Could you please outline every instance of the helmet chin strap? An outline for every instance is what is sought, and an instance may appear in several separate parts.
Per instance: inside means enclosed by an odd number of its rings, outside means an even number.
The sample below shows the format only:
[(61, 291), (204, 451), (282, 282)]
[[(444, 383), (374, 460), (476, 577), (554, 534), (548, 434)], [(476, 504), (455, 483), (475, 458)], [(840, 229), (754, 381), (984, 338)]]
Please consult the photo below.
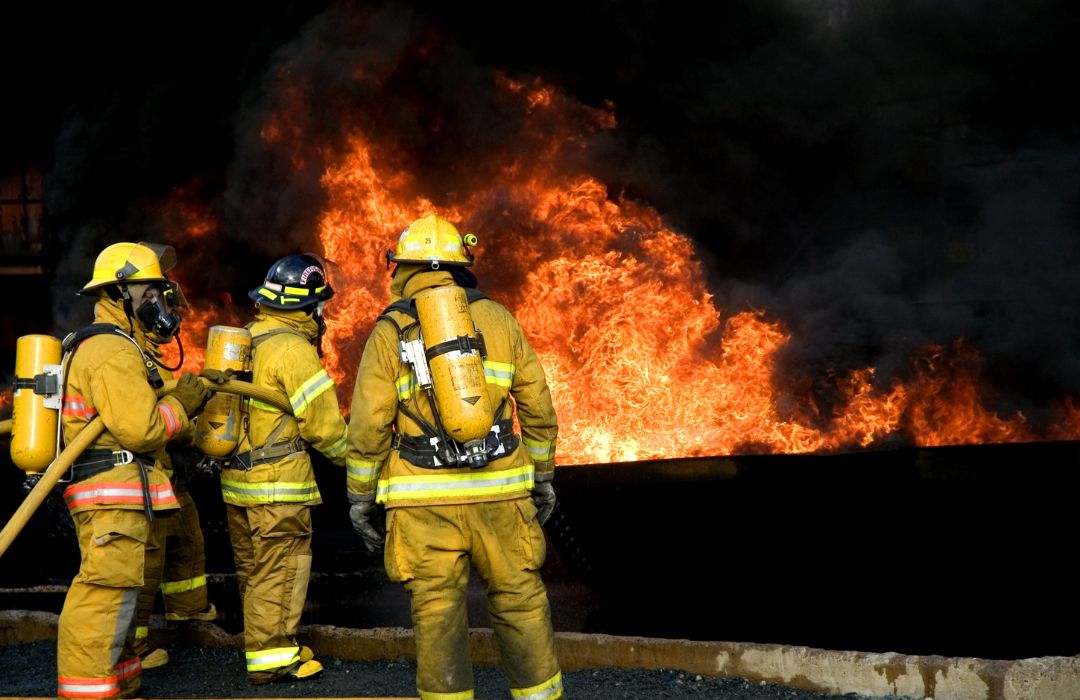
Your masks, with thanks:
[(125, 314), (129, 322), (128, 334), (135, 337), (135, 328), (136, 318), (132, 301), (127, 285), (116, 285), (119, 292), (119, 296), (113, 296), (112, 292), (109, 296), (122, 301)]

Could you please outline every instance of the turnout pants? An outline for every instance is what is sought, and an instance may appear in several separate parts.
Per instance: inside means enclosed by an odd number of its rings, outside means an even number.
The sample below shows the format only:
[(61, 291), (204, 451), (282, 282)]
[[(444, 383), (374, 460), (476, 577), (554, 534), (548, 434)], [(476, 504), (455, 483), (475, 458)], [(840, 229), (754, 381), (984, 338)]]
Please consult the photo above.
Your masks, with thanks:
[(138, 595), (136, 610), (134, 632), (134, 651), (141, 657), (146, 655), (152, 648), (149, 638), (149, 624), (164, 566), (166, 531), (170, 518), (156, 518), (150, 525), (145, 549), (144, 572), (144, 583)]
[(133, 625), (139, 591), (143, 583), (144, 551), (149, 532), (149, 522), (143, 510), (95, 509), (72, 514), (81, 555), (80, 569), (70, 585), (58, 623), (57, 656), (59, 698), (99, 698), (132, 697), (138, 693), (141, 683), (141, 663), (133, 648)]
[(226, 504), (228, 524), (243, 609), (246, 665), (250, 681), (260, 683), (281, 675), (299, 661), (299, 645), (295, 638), (306, 599), (311, 570), (311, 519), (310, 506), (287, 504), (270, 504), (244, 507)]
[(208, 604), (205, 571), (205, 546), (197, 509), (189, 492), (177, 490), (176, 494), (180, 507), (179, 511), (163, 518), (159, 517), (151, 524), (149, 538), (146, 545), (146, 561), (144, 573), (144, 585), (140, 592), (135, 622), (135, 650), (141, 657), (154, 648), (149, 639), (149, 625), (159, 589), (162, 595), (165, 612), (187, 617), (206, 610)]
[(179, 512), (167, 519), (165, 556), (160, 586), (165, 614), (175, 614), (186, 617), (205, 611), (208, 606), (207, 589), (205, 571), (205, 544), (198, 512), (190, 492), (177, 490), (177, 496), (180, 506)]
[(473, 698), (473, 678), (469, 650), (466, 592), (471, 564), (482, 579), (503, 669), (514, 697), (535, 700), (551, 700), (564, 697), (561, 674), (556, 656), (548, 597), (539, 572), (546, 555), (546, 544), (531, 498), (457, 505), (395, 507), (387, 512), (388, 533), (384, 561), (389, 579), (403, 583), (410, 597), (417, 658), (417, 689), (422, 700), (468, 700)]

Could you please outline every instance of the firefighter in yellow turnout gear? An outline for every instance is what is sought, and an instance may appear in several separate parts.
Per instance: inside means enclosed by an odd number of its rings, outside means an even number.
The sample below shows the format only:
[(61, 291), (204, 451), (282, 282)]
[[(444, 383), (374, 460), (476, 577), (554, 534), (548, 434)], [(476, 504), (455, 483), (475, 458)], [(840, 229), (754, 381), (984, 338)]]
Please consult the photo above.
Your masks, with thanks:
[(246, 661), (249, 680), (254, 684), (310, 679), (322, 671), (322, 665), (295, 638), (307, 593), (311, 570), (312, 507), (322, 502), (307, 447), (313, 447), (334, 464), (344, 466), (347, 427), (338, 404), (334, 383), (321, 364), (318, 349), (324, 328), (322, 306), (333, 295), (322, 261), (310, 254), (292, 254), (273, 263), (263, 283), (249, 294), (259, 304), (256, 319), (247, 326), (252, 338), (253, 384), (290, 396), (293, 416), (257, 400), (246, 400), (249, 422), (236, 456), (222, 468), (221, 483), (243, 607)]
[[(469, 653), (466, 589), (471, 565), (482, 579), (502, 662), (513, 697), (546, 700), (564, 697), (546, 590), (539, 573), (547, 551), (542, 526), (556, 502), (552, 486), (557, 423), (543, 369), (520, 325), (504, 307), (475, 291), (476, 279), (467, 268), (473, 258), (452, 223), (433, 215), (415, 221), (402, 235), (387, 260), (396, 263), (391, 285), (392, 304), (378, 319), (363, 352), (352, 399), (347, 466), (351, 521), (370, 551), (377, 551), (385, 542), (373, 519), (376, 502), (387, 507), (384, 564), (390, 579), (403, 583), (410, 597), (417, 655), (417, 688), (423, 700), (468, 700), (473, 698), (473, 679)], [(486, 399), (493, 411), (483, 453), (453, 441), (454, 417), (437, 396), (423, 388), (422, 368), (402, 360), (404, 345), (415, 340), (424, 319), (419, 319), (415, 301), (431, 290), (457, 285), (459, 298), (465, 297), (478, 336), (457, 340), (453, 351), (433, 348), (424, 340), (433, 375), (437, 359), (473, 355), (482, 348), (482, 396), (462, 396), (471, 407)], [(515, 408), (523, 435), (513, 435)], [(471, 370), (456, 368), (459, 377)]]
[[(217, 619), (216, 607), (208, 603), (205, 572), (205, 549), (203, 535), (196, 505), (188, 490), (188, 468), (183, 454), (194, 454), (189, 446), (194, 434), (190, 424), (157, 455), (162, 469), (169, 478), (180, 508), (173, 517), (155, 520), (151, 525), (146, 547), (144, 579), (136, 610), (134, 650), (141, 657), (143, 670), (164, 666), (170, 660), (165, 648), (152, 644), (149, 625), (159, 590), (162, 596), (166, 619), (174, 621), (198, 620), (205, 621)], [(156, 358), (162, 358), (161, 339), (152, 331), (148, 336), (147, 355)], [(180, 469), (175, 463), (178, 455), (181, 462)]]
[(175, 516), (153, 521), (147, 543), (144, 582), (136, 611), (135, 651), (141, 657), (143, 669), (151, 669), (167, 664), (170, 657), (165, 649), (152, 644), (149, 624), (159, 590), (162, 598), (166, 621), (209, 621), (217, 618), (216, 606), (208, 602), (205, 569), (205, 548), (202, 530), (196, 505), (188, 489), (191, 456), (186, 453), (184, 447), (170, 448), (162, 456), (162, 466), (172, 482), (180, 509)]
[(133, 624), (137, 600), (143, 581), (145, 547), (153, 518), (178, 509), (177, 498), (157, 456), (169, 441), (182, 435), (210, 394), (204, 384), (186, 372), (171, 393), (158, 401), (154, 388), (162, 383), (149, 351), (152, 344), (174, 337), (181, 321), (173, 308), (184, 304), (178, 288), (164, 276), (176, 260), (171, 248), (145, 243), (119, 243), (106, 247), (96, 259), (92, 278), (79, 293), (96, 296), (95, 323), (71, 334), (65, 341), (65, 379), (61, 424), (64, 440), (70, 442), (95, 418), (104, 422), (105, 432), (73, 462), (72, 479), (62, 494), (74, 520), (81, 554), (80, 568), (69, 588), (58, 623), (58, 696), (62, 698), (107, 698), (135, 696), (141, 685), (141, 660), (133, 651)]

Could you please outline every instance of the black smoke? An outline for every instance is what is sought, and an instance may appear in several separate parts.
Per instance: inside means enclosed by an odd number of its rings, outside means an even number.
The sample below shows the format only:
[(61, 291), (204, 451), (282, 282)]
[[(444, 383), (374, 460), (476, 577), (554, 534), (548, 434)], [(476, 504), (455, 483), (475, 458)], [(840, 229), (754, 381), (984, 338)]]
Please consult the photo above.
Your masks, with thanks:
[[(438, 200), (489, 165), (483, 157), (517, 134), (515, 116), (499, 110), (490, 75), (540, 76), (588, 106), (612, 105), (619, 127), (594, 137), (585, 156), (565, 165), (595, 173), (615, 195), (648, 202), (697, 243), (720, 307), (729, 313), (759, 307), (788, 325), (794, 338), (783, 359), (786, 373), (815, 378), (873, 364), (882, 383), (912, 372), (911, 357), (927, 344), (966, 338), (984, 354), (986, 375), (1007, 399), (1002, 407), (1036, 414), (1061, 396), (1080, 394), (1080, 274), (1080, 110), (1070, 74), (1080, 13), (1064, 1), (743, 0), (698, 6), (650, 0), (555, 2), (514, 10), (492, 3), (362, 3), (358, 2), (184, 3), (164, 22), (148, 9), (85, 7), (59, 12), (25, 6), (10, 10), (16, 35), (3, 61), (19, 66), (0, 125), (6, 158), (43, 161), (56, 276), (54, 311), (59, 326), (73, 323), (70, 297), (98, 247), (114, 240), (160, 237), (162, 204), (181, 186), (214, 214), (221, 230), (189, 251), (196, 288), (226, 290), (238, 299), (276, 255), (314, 245), (321, 200), (322, 154), (338, 146), (350, 127), (384, 135), (404, 152), (420, 193)], [(290, 147), (270, 149), (258, 131), (286, 101), (303, 103)], [(283, 69), (303, 79), (286, 82)]]

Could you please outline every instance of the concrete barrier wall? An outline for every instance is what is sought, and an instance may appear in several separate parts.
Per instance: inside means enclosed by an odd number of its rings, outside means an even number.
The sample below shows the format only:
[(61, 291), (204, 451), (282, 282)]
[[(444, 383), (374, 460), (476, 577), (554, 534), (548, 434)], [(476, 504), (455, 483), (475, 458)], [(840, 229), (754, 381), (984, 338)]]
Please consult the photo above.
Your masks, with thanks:
[[(902, 696), (940, 700), (1080, 700), (1080, 659), (1073, 657), (1049, 657), (1014, 660), (991, 660), (823, 650), (796, 646), (674, 640), (558, 632), (556, 636), (559, 659), (564, 671), (603, 668), (673, 669), (706, 676), (762, 681), (825, 694), (842, 695), (852, 693), (870, 696)], [(403, 628), (352, 629), (325, 625), (309, 625), (300, 627), (300, 640), (318, 649), (322, 655), (349, 660), (415, 660), (415, 649), (411, 631)], [(0, 611), (0, 645), (56, 639), (57, 614), (36, 611)], [(155, 628), (166, 645), (242, 648), (242, 634), (226, 634), (218, 625), (197, 622), (184, 628), (161, 626)], [(499, 658), (491, 629), (475, 629), (470, 633), (474, 663), (494, 666)]]

